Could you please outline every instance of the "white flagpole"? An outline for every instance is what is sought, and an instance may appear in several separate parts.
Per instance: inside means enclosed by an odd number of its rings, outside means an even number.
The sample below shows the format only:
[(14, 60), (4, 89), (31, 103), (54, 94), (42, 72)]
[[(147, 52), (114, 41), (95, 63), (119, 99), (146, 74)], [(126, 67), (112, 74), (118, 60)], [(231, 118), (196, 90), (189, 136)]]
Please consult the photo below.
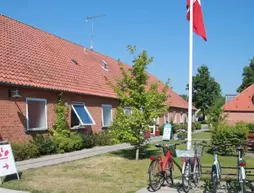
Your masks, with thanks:
[(188, 141), (187, 144), (187, 148), (188, 150), (191, 149), (192, 133), (192, 82), (193, 64), (193, 0), (190, 0), (190, 7), (189, 5), (190, 12), (190, 16), (189, 41), (189, 89), (188, 106), (188, 133), (187, 137)]

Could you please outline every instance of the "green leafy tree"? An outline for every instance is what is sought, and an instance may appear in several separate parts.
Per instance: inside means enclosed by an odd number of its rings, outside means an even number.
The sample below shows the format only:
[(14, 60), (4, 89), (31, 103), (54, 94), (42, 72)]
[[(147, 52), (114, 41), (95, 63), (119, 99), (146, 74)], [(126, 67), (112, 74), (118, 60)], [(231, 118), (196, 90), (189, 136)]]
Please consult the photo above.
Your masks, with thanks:
[[(208, 112), (209, 108), (214, 105), (215, 101), (219, 98), (221, 98), (221, 89), (219, 84), (214, 78), (210, 76), (210, 73), (208, 67), (204, 65), (202, 65), (202, 66), (198, 68), (198, 72), (196, 76), (193, 76), (193, 87), (192, 91), (193, 95), (193, 104), (196, 108), (200, 109), (201, 114), (205, 117), (205, 116)], [(187, 84), (187, 88), (188, 90), (188, 86)]]
[(188, 102), (188, 95), (184, 94), (179, 95), (186, 101)]
[(244, 67), (242, 75), (243, 76), (242, 83), (237, 90), (237, 92), (241, 92), (248, 87), (254, 83), (254, 59), (253, 57), (250, 61), (249, 65)]
[[(123, 64), (119, 61), (119, 65), (122, 76), (113, 82), (109, 81), (109, 85), (114, 89), (120, 100), (120, 104), (117, 109), (115, 117), (111, 127), (110, 128), (110, 132), (113, 138), (117, 142), (124, 142), (132, 144), (135, 148), (136, 152), (136, 161), (139, 157), (139, 150), (144, 141), (144, 132), (148, 130), (151, 124), (153, 119), (160, 116), (165, 112), (168, 107), (166, 104), (167, 97), (168, 83), (164, 85), (160, 82), (152, 83), (148, 83), (149, 76), (146, 72), (147, 66), (152, 62), (153, 58), (148, 57), (147, 51), (142, 51), (136, 58), (134, 55), (136, 49), (135, 45), (134, 47), (128, 46), (128, 49), (134, 57), (133, 63), (133, 67), (126, 71), (123, 66)], [(124, 111), (125, 106), (131, 107), (131, 114), (127, 115)]]
[(225, 120), (227, 116), (227, 114), (223, 111), (222, 106), (224, 105), (225, 101), (225, 97), (221, 97), (217, 99), (214, 103), (210, 109), (209, 107), (208, 114), (208, 123), (214, 128), (218, 127), (217, 126), (217, 125), (225, 123)]

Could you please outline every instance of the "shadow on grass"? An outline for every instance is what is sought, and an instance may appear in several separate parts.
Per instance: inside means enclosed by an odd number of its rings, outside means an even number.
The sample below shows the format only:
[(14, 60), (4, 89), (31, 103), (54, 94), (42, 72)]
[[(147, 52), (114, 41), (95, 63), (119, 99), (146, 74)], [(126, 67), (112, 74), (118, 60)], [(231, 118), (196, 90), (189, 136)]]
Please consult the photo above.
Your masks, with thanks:
[[(142, 146), (139, 151), (139, 159), (147, 159), (151, 157), (149, 156), (155, 156), (160, 155), (158, 154), (162, 151), (159, 149), (155, 148), (151, 148), (151, 145), (147, 145), (149, 144)], [(128, 159), (133, 160), (135, 159), (136, 151), (134, 148), (129, 148), (131, 149), (118, 150), (120, 151), (112, 152), (111, 154), (115, 155)]]
[[(3, 181), (4, 182), (8, 182), (14, 180), (18, 180), (17, 175), (18, 174), (12, 174), (7, 176), (6, 176)], [(23, 173), (21, 172), (19, 172), (19, 178), (21, 179)]]

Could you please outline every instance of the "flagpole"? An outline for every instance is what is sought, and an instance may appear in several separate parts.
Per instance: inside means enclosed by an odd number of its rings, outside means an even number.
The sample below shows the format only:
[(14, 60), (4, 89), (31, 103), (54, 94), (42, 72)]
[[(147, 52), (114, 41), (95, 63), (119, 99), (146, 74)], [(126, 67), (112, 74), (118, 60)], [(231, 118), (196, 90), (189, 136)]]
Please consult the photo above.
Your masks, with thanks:
[(190, 11), (190, 18), (189, 35), (189, 85), (188, 110), (188, 132), (187, 137), (188, 141), (187, 144), (187, 148), (188, 150), (191, 149), (192, 133), (192, 86), (193, 62), (193, 0), (190, 0), (190, 7), (189, 5)]

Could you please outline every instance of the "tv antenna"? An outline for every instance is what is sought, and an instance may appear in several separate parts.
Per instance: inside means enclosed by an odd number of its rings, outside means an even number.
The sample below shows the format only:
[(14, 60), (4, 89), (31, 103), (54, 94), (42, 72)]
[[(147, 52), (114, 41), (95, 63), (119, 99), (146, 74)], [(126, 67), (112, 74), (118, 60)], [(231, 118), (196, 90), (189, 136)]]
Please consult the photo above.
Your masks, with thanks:
[(91, 21), (91, 42), (90, 49), (93, 50), (94, 48), (94, 22), (93, 24), (94, 20), (94, 19), (98, 18), (103, 17), (106, 15), (104, 14), (102, 15), (94, 16), (90, 17), (86, 17), (86, 22), (89, 23), (87, 22)]

